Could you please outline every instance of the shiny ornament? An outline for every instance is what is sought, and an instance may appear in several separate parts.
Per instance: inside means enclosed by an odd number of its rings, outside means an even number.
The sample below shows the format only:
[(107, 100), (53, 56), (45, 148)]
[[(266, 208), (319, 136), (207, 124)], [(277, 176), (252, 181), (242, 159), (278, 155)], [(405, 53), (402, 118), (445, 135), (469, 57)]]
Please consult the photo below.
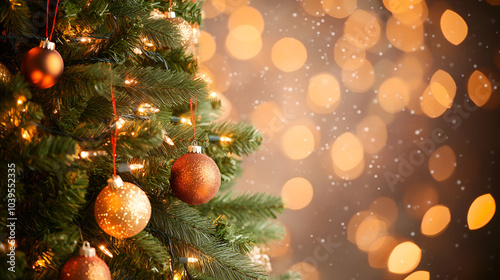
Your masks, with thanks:
[(99, 194), (95, 203), (94, 213), (96, 221), (103, 231), (112, 236), (119, 238), (126, 238), (134, 236), (143, 230), (148, 224), (151, 214), (151, 207), (150, 202), (146, 194), (140, 188), (133, 184), (128, 182), (123, 182), (119, 176), (108, 179), (108, 185)]
[(4, 64), (0, 63), (0, 82), (5, 83), (7, 83), (11, 81), (12, 76), (10, 72), (6, 66)]
[(188, 153), (178, 158), (174, 163), (171, 169), (170, 185), (175, 196), (181, 200), (191, 205), (199, 205), (207, 202), (215, 196), (219, 189), (221, 181), (221, 175), (217, 164), (209, 157), (201, 153), (201, 146), (189, 146)]
[(56, 84), (60, 76), (63, 74), (64, 64), (62, 57), (55, 49), (55, 43), (48, 41), (42, 41), (38, 47), (33, 48), (24, 56), (21, 68), (22, 73), (26, 81), (35, 87), (42, 89), (46, 89), (51, 87)]
[(89, 242), (85, 241), (80, 251), (80, 255), (69, 260), (63, 267), (60, 273), (59, 280), (111, 280), (111, 276), (110, 271), (108, 267), (104, 261), (97, 256), (96, 257), (95, 248), (90, 247)]
[(182, 47), (186, 50), (188, 50), (192, 48), (194, 44), (194, 38), (193, 27), (185, 20), (181, 18), (177, 17), (176, 18), (175, 12), (171, 11), (167, 13), (167, 19), (174, 24), (177, 28), (179, 32)]

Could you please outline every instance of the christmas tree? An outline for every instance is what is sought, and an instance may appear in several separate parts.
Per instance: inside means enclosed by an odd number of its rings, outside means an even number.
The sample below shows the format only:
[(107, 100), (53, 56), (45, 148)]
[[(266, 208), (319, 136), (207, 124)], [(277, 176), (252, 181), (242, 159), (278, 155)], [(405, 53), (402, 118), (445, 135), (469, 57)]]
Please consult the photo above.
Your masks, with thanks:
[[(282, 237), (282, 228), (273, 221), (283, 208), (280, 198), (264, 193), (239, 193), (231, 189), (239, 171), (242, 158), (256, 150), (262, 141), (261, 135), (249, 124), (217, 121), (221, 102), (211, 94), (207, 82), (197, 73), (196, 30), (202, 23), (202, 1), (82, 0), (47, 1), (1, 0), (0, 5), (1, 24), (0, 95), (0, 159), (2, 163), (1, 214), (1, 279), (205, 279), (268, 279), (266, 267), (256, 260), (259, 247)], [(296, 279), (297, 275), (290, 273), (276, 279)]]

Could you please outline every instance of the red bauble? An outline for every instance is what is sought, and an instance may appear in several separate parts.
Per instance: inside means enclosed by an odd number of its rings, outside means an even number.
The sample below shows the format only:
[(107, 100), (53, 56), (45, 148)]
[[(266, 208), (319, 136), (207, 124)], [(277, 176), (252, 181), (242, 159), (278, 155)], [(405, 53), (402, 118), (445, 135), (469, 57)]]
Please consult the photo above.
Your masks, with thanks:
[(188, 153), (178, 158), (174, 163), (171, 169), (170, 185), (175, 196), (181, 200), (191, 205), (199, 205), (207, 202), (215, 196), (219, 189), (221, 181), (221, 177), (219, 169), (216, 163), (209, 157), (201, 153), (201, 146), (189, 146)]
[(63, 74), (64, 64), (62, 57), (55, 49), (55, 43), (47, 41), (42, 41), (39, 47), (32, 48), (28, 53), (26, 53), (23, 59), (21, 70), (25, 80), (33, 86), (42, 89), (49, 88), (56, 84), (60, 76)]
[(110, 271), (106, 263), (95, 254), (95, 249), (91, 247), (89, 243), (85, 241), (83, 246), (80, 250), (80, 255), (69, 260), (63, 267), (60, 274), (60, 280), (111, 280), (111, 276)]

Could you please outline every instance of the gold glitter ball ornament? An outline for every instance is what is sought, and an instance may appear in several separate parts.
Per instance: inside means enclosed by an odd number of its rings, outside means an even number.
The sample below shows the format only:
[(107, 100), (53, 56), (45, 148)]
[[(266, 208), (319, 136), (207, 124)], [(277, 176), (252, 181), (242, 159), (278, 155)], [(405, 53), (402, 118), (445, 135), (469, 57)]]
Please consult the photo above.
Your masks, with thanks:
[(108, 180), (108, 185), (99, 194), (96, 200), (94, 211), (96, 221), (103, 231), (112, 236), (118, 238), (126, 238), (134, 236), (143, 230), (147, 225), (150, 219), (151, 213), (151, 207), (150, 202), (145, 192), (135, 185), (128, 182), (123, 182), (119, 176)]
[(167, 20), (169, 20), (172, 24), (176, 26), (179, 32), (182, 47), (186, 50), (191, 49), (194, 43), (194, 36), (193, 27), (185, 20), (181, 18), (175, 16), (175, 12), (172, 11), (167, 13)]
[(62, 57), (55, 49), (55, 43), (48, 41), (41, 41), (40, 46), (33, 48), (25, 54), (22, 62), (21, 71), (26, 81), (35, 87), (42, 89), (46, 89), (51, 87), (56, 84), (64, 69), (64, 63)]
[(110, 271), (106, 263), (95, 254), (95, 248), (90, 247), (89, 242), (85, 241), (80, 251), (80, 255), (76, 257), (70, 259), (63, 267), (60, 273), (59, 280), (111, 280), (111, 276)]
[(11, 82), (12, 76), (10, 72), (6, 66), (4, 64), (0, 63), (0, 82), (5, 83)]
[(175, 196), (184, 202), (193, 205), (198, 205), (206, 203), (214, 197), (219, 190), (221, 179), (220, 171), (216, 163), (209, 157), (201, 153), (201, 146), (189, 146), (188, 153), (178, 158), (174, 163), (171, 169), (170, 185)]

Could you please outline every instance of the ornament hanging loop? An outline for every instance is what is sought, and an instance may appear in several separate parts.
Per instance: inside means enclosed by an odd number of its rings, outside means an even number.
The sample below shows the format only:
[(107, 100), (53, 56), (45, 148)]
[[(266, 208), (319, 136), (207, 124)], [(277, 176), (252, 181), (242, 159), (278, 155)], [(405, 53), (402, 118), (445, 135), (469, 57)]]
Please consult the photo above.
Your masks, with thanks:
[(115, 190), (122, 187), (123, 186), (123, 182), (120, 176), (117, 176), (113, 175), (111, 179), (110, 177), (107, 181), (107, 182), (111, 189)]

